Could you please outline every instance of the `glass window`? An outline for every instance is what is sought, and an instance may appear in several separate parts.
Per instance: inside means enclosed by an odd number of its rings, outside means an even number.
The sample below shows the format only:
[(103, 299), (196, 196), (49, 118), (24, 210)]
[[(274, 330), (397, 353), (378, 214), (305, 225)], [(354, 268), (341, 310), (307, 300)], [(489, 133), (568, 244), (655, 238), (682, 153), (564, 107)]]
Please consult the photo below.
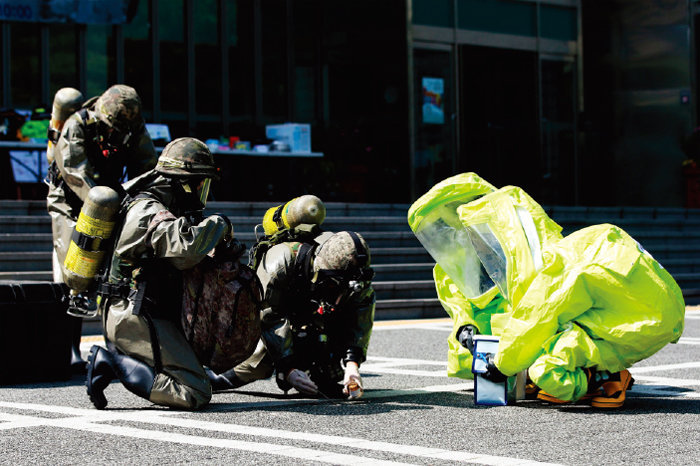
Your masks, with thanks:
[(320, 24), (322, 20), (321, 9), (317, 7), (316, 0), (298, 0), (293, 3), (293, 20), (294, 24), (292, 41), (294, 49), (294, 90), (293, 95), (294, 103), (292, 121), (311, 122), (316, 120), (317, 90), (320, 86), (318, 73), (320, 59), (319, 55), (320, 31), (316, 25)]
[[(52, 98), (57, 90), (64, 87), (68, 87), (79, 88), (76, 52), (77, 48), (77, 30), (75, 25), (54, 23), (49, 25), (49, 61), (50, 97)], [(45, 105), (51, 105), (48, 101)], [(87, 68), (90, 69), (89, 63)]]
[(86, 66), (87, 70), (86, 83), (87, 87), (86, 91), (88, 97), (100, 94), (113, 83), (116, 81), (115, 47), (113, 29), (112, 25), (87, 25), (86, 30)]
[(549, 5), (540, 5), (541, 25), (541, 29), (540, 33), (542, 37), (552, 39), (571, 41), (577, 40), (577, 11), (573, 8), (568, 8)]
[[(196, 112), (201, 113), (221, 113), (222, 84), (221, 79), (221, 62), (219, 57), (218, 36), (219, 27), (217, 20), (220, 16), (217, 6), (217, 0), (199, 0), (193, 5), (194, 13), (195, 68), (195, 80)], [(199, 136), (213, 136), (211, 134)]]
[[(253, 39), (253, 15), (252, 2), (244, 1), (228, 1), (226, 11), (227, 43), (229, 57), (229, 108), (233, 120), (249, 123), (253, 120), (253, 113), (255, 98), (254, 67), (253, 56), (254, 52)], [(238, 135), (243, 134), (232, 129), (231, 134)]]
[(501, 0), (458, 0), (458, 27), (462, 29), (478, 30), (497, 33), (531, 36), (536, 36), (536, 15), (535, 4), (517, 1)]
[(285, 3), (271, 0), (261, 0), (262, 24), (262, 117), (267, 122), (278, 122), (288, 119), (287, 104), (287, 31), (286, 25), (287, 21)]
[(454, 15), (453, 0), (412, 0), (412, 23), (416, 25), (422, 25), (454, 28)]
[(41, 56), (40, 49), (40, 25), (36, 23), (10, 23), (10, 52), (11, 102), (13, 107), (29, 109), (41, 104), (38, 100), (41, 93), (39, 57)]
[(184, 0), (170, 0), (167, 5), (160, 4), (158, 18), (160, 49), (160, 69), (161, 109), (165, 112), (187, 112), (187, 95), (188, 91), (187, 52), (184, 37)]
[(143, 0), (138, 3), (138, 9), (135, 16), (131, 22), (123, 26), (124, 43), (125, 83), (135, 88), (142, 100), (144, 107), (144, 117), (148, 119), (153, 101), (153, 76), (152, 72), (153, 58), (149, 39), (151, 30), (150, 14), (148, 1)]

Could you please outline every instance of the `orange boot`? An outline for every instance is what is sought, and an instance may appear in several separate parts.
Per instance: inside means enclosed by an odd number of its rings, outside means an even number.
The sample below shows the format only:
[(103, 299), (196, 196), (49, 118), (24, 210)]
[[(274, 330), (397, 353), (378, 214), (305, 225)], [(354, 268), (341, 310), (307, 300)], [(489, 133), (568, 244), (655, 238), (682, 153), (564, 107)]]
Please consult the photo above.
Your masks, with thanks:
[(599, 408), (619, 408), (624, 404), (626, 397), (626, 391), (633, 386), (634, 380), (629, 371), (625, 370), (610, 375), (610, 378), (602, 384), (600, 393), (591, 399), (591, 406)]

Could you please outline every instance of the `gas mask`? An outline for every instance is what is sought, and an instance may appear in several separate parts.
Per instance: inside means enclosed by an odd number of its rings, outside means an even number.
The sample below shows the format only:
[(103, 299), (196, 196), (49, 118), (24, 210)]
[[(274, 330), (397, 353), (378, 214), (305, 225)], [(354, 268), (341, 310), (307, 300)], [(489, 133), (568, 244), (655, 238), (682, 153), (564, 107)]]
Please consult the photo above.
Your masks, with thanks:
[(114, 127), (110, 127), (102, 121), (98, 121), (97, 141), (102, 151), (102, 155), (106, 158), (108, 158), (128, 145), (132, 137), (132, 132), (128, 131), (124, 132)]
[(374, 276), (374, 270), (370, 267), (365, 267), (348, 271), (330, 270), (320, 270), (316, 272), (312, 278), (311, 292), (314, 299), (319, 305), (319, 313), (327, 312), (331, 312), (345, 303), (352, 294), (356, 293), (360, 293), (369, 287)]

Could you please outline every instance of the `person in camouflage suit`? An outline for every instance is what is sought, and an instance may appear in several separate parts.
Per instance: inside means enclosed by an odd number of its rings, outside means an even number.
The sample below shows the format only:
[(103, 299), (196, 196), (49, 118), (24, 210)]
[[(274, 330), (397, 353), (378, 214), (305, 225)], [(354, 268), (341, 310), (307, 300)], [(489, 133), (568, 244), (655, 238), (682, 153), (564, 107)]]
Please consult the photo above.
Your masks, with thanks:
[(226, 245), (232, 236), (232, 228), (227, 218), (216, 214), (203, 219), (202, 215), (212, 177), (218, 178), (212, 155), (205, 144), (195, 138), (179, 138), (168, 144), (159, 158), (155, 169), (125, 184), (124, 188), (132, 198), (127, 200), (128, 207), (119, 232), (115, 234), (116, 241), (110, 266), (108, 283), (103, 283), (98, 292), (101, 296), (100, 306), (107, 349), (93, 345), (88, 358), (87, 392), (96, 408), (102, 409), (108, 404), (103, 392), (112, 379), (118, 378), (128, 390), (157, 404), (184, 409), (197, 409), (207, 404), (211, 397), (211, 386), (202, 366), (184, 336), (180, 324), (183, 295), (182, 284), (182, 271), (194, 267), (216, 248)]
[[(67, 120), (53, 150), (54, 159), (49, 168), (48, 182), (47, 209), (51, 218), (53, 242), (53, 281), (63, 283), (63, 265), (80, 210), (91, 188), (97, 185), (106, 185), (120, 192), (125, 170), (129, 178), (134, 178), (153, 168), (157, 159), (153, 143), (146, 129), (141, 112), (141, 101), (135, 90), (127, 85), (113, 85), (92, 103), (87, 103)], [(72, 364), (76, 372), (84, 372), (85, 364), (80, 355), (79, 344), (81, 332), (81, 320), (76, 320), (72, 345)]]
[(129, 86), (118, 84), (109, 88), (92, 103), (88, 102), (82, 109), (74, 113), (66, 122), (54, 150), (54, 160), (49, 170), (49, 191), (47, 197), (47, 208), (51, 218), (54, 250), (54, 281), (63, 282), (62, 268), (76, 221), (90, 188), (97, 185), (106, 185), (120, 192), (125, 170), (130, 180), (155, 167), (157, 157), (153, 143), (146, 129), (141, 112), (141, 101), (135, 90)]
[(370, 251), (364, 239), (357, 233), (344, 231), (337, 233), (325, 232), (316, 237), (311, 244), (300, 242), (285, 242), (272, 246), (262, 257), (257, 268), (257, 274), (262, 284), (264, 299), (261, 321), (262, 337), (255, 352), (246, 361), (221, 374), (208, 372), (215, 390), (236, 388), (256, 380), (267, 378), (275, 373), (278, 386), (286, 392), (292, 387), (305, 394), (318, 394), (338, 398), (346, 396), (352, 399), (362, 395), (362, 380), (359, 373), (359, 365), (365, 361), (373, 324), (376, 298), (371, 283), (373, 271), (370, 267)]

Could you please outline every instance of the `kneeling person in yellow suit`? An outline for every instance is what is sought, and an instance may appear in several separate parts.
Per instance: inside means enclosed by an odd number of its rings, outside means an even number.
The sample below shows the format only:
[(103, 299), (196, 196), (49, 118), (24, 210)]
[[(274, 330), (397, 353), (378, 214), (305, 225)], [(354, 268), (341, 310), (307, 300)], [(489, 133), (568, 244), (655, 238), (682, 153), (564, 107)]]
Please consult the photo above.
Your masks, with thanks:
[[(538, 396), (541, 400), (558, 403), (587, 399), (596, 407), (619, 407), (624, 403), (626, 390), (633, 384), (627, 367), (652, 355), (668, 343), (677, 341), (683, 331), (684, 303), (680, 289), (669, 273), (631, 237), (618, 227), (606, 224), (587, 227), (562, 239), (559, 226), (548, 218), (540, 206), (519, 188), (485, 189), (461, 197), (467, 201), (460, 204), (446, 202), (444, 194), (417, 201), (409, 212), (409, 223), (436, 261), (435, 280), (441, 301), (452, 314), (463, 316), (452, 337), (466, 346), (474, 333), (492, 333), (500, 336), (499, 350), (490, 361), (493, 375), (512, 375), (527, 369), (532, 382), (541, 389)], [(459, 250), (460, 264), (471, 264), (470, 270), (456, 268), (449, 256), (435, 253), (450, 244)], [(451, 223), (428, 215), (437, 208), (430, 200), (447, 209)], [(461, 369), (465, 372), (472, 359), (461, 351)], [(451, 345), (451, 353), (460, 354), (460, 350)], [(455, 179), (443, 182), (454, 187)]]

